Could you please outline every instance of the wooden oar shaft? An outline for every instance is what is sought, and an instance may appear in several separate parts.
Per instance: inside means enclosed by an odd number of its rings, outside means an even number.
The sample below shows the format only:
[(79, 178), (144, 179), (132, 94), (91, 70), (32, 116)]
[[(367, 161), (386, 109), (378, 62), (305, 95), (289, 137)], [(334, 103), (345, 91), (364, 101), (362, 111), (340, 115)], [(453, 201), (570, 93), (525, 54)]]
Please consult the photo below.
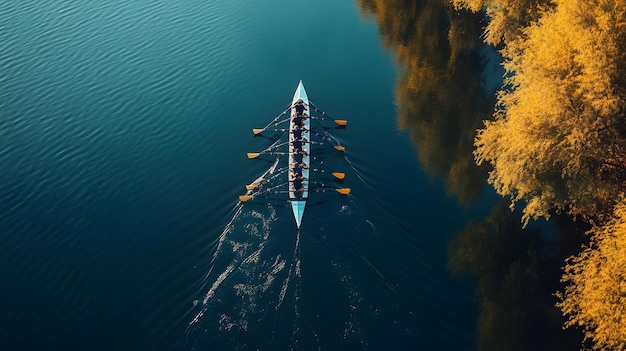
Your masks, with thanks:
[(333, 121), (338, 125), (342, 126), (346, 126), (347, 124), (347, 120), (339, 119), (335, 119), (330, 116), (325, 112), (321, 110), (310, 101), (309, 101), (311, 105), (317, 112), (321, 112), (324, 117), (325, 115), (329, 119)]
[[(278, 119), (285, 114), (291, 109), (291, 104), (290, 106), (278, 115), (269, 123), (263, 128), (261, 129), (256, 129), (261, 131), (263, 131), (269, 127), (273, 124), (276, 125), (282, 123), (289, 120), (289, 118), (285, 119), (282, 121), (277, 122)], [(256, 132), (255, 135), (257, 134)]]

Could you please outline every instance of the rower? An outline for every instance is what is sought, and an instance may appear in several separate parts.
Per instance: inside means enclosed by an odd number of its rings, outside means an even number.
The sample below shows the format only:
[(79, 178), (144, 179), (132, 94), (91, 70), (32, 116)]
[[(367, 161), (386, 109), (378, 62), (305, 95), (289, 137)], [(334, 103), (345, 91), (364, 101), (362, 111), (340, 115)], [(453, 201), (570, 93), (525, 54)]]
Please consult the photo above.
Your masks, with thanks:
[(308, 166), (304, 163), (298, 163), (294, 162), (291, 169), (292, 174), (297, 177), (300, 176), (302, 176), (302, 170), (304, 169), (308, 169)]
[(291, 131), (294, 137), (294, 138), (298, 139), (302, 137), (302, 133), (307, 129), (301, 126), (295, 125), (292, 131)]
[(303, 127), (303, 123), (307, 116), (306, 114), (298, 114), (292, 117), (293, 126)]
[(303, 184), (304, 178), (301, 176), (296, 176), (296, 178), (290, 182), (294, 183), (293, 184), (295, 191), (295, 192), (299, 192), (303, 193), (304, 191)]
[(306, 156), (306, 151), (302, 150), (295, 150), (295, 151), (293, 154), (293, 158), (295, 163), (303, 163), (303, 157)]
[(291, 106), (294, 108), (295, 108), (297, 115), (303, 115), (304, 112), (307, 108), (307, 104), (306, 104), (302, 101), (304, 100), (300, 98)]
[(303, 145), (306, 141), (299, 138), (291, 141), (294, 151), (303, 151), (302, 147)]

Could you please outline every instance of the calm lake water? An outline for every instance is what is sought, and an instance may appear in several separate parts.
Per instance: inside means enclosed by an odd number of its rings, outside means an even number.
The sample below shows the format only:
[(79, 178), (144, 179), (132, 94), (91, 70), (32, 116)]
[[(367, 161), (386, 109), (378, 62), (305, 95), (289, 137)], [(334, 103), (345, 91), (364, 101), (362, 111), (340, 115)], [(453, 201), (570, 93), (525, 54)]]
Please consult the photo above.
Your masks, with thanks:
[[(412, 88), (413, 73), (397, 47), (404, 39), (395, 37), (377, 8), (366, 1), (215, 1), (114, 0), (103, 2), (21, 0), (0, 4), (0, 165), (0, 301), (0, 350), (207, 350), (348, 349), (473, 350), (479, 348), (476, 281), (455, 276), (449, 262), (455, 238), (487, 217), (496, 197), (485, 181), (487, 172), (472, 165), (471, 136), (492, 108), (493, 75), (498, 76), (497, 55), (478, 45), (456, 60), (458, 76), (428, 82), (467, 98), (441, 100), (436, 92)], [(237, 203), (247, 184), (266, 171), (273, 159), (247, 160), (246, 153), (267, 148), (273, 140), (253, 137), (250, 128), (260, 128), (286, 108), (300, 79), (314, 103), (334, 118), (348, 119), (348, 128), (329, 132), (347, 147), (345, 154), (322, 150), (318, 153), (333, 170), (347, 173), (343, 185), (353, 189), (349, 197), (326, 193), (312, 196), (300, 231), (296, 230), (291, 209), (281, 200)], [(441, 79), (451, 69), (448, 60), (422, 61)], [(421, 43), (436, 55), (442, 48), (410, 35), (404, 44)], [(557, 347), (538, 337), (534, 349)], [(432, 34), (446, 39), (445, 26), (435, 26)], [(408, 13), (423, 14), (424, 8), (407, 8)]]

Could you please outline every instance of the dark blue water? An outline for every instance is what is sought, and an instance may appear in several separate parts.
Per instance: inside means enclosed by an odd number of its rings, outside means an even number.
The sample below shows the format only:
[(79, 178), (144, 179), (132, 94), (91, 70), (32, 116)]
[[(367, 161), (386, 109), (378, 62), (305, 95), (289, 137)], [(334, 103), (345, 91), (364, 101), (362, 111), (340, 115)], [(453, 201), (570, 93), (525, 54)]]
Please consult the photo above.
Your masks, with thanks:
[[(99, 3), (68, 1), (45, 2), (27, 0), (0, 4), (0, 209), (0, 350), (26, 350), (313, 349), (415, 349), (474, 350), (476, 310), (472, 285), (451, 276), (448, 267), (448, 243), (472, 218), (489, 211), (482, 207), (492, 193), (480, 196), (471, 207), (447, 193), (444, 179), (426, 174), (408, 131), (398, 129), (395, 83), (403, 70), (391, 50), (383, 46), (375, 19), (365, 14), (352, 1), (176, 1), (116, 0)], [(345, 154), (322, 152), (332, 167), (347, 173), (344, 185), (353, 188), (349, 197), (323, 193), (310, 203), (298, 233), (289, 207), (279, 201), (238, 204), (237, 197), (245, 192), (244, 187), (269, 167), (269, 161), (247, 159), (245, 153), (266, 148), (272, 140), (252, 137), (251, 128), (260, 128), (287, 107), (300, 78), (313, 102), (334, 117), (348, 119), (348, 129), (330, 131), (347, 149)]]

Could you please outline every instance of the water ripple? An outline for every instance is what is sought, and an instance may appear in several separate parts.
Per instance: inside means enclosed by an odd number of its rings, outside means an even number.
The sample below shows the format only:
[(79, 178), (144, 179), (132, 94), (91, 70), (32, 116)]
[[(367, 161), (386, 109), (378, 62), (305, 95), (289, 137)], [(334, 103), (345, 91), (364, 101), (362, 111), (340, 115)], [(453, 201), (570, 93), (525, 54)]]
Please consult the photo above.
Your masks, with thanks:
[[(185, 204), (208, 195), (191, 193), (190, 184), (181, 179), (180, 168), (194, 168), (189, 152), (203, 140), (206, 148), (214, 147), (221, 129), (212, 127), (226, 111), (223, 104), (211, 106), (205, 102), (208, 93), (215, 99), (234, 102), (238, 91), (222, 84), (226, 77), (241, 71), (243, 62), (229, 59), (246, 45), (245, 26), (235, 25), (236, 8), (216, 1), (191, 1), (175, 3), (164, 1), (115, 1), (85, 4), (72, 1), (44, 3), (27, 0), (0, 7), (0, 84), (3, 88), (0, 92), (0, 159), (6, 172), (0, 175), (0, 226), (3, 238), (13, 244), (1, 251), (6, 268), (24, 266), (19, 262), (30, 262), (22, 271), (28, 282), (40, 281), (45, 292), (54, 289), (58, 308), (48, 310), (46, 321), (73, 319), (78, 310), (92, 315), (101, 309), (91, 305), (90, 298), (98, 288), (98, 280), (86, 278), (104, 264), (120, 271), (112, 257), (138, 251), (148, 234), (179, 226), (196, 232), (207, 214), (204, 210), (187, 217), (183, 210), (170, 217), (159, 215), (178, 203)], [(142, 218), (127, 217), (126, 210), (142, 204), (156, 213)], [(168, 283), (166, 276), (142, 280), (146, 288), (153, 291)], [(91, 255), (93, 261), (81, 267), (77, 256)], [(157, 320), (159, 309), (145, 315), (150, 320)], [(31, 254), (35, 250), (45, 255), (36, 262)], [(102, 279), (111, 282), (120, 278), (106, 274)], [(167, 321), (155, 329), (167, 329)], [(172, 203), (160, 202), (164, 198), (172, 198)], [(32, 309), (33, 317), (40, 313)]]

